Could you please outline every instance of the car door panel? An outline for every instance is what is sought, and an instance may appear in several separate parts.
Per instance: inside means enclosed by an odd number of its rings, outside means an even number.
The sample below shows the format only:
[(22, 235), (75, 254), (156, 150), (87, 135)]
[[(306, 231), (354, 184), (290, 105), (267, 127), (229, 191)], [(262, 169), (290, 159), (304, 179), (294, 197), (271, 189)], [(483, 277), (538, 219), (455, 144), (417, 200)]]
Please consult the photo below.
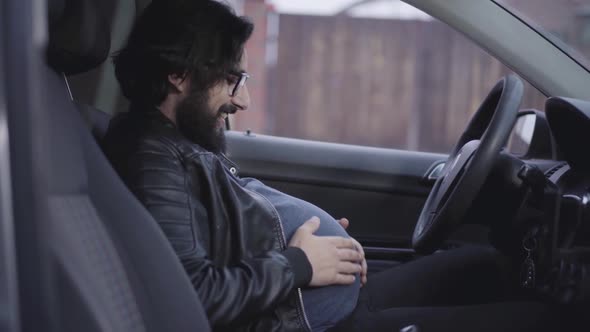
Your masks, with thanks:
[(284, 182), (307, 183), (320, 186), (338, 186), (338, 187), (425, 197), (430, 192), (431, 184), (424, 178), (433, 167), (446, 159), (446, 155), (330, 143), (242, 133), (230, 131), (226, 135), (228, 142), (228, 153), (234, 161), (238, 161), (242, 174), (246, 173), (251, 176)]
[(349, 233), (363, 244), (368, 257), (376, 261), (374, 267), (412, 259), (415, 254), (409, 247), (413, 228), (433, 182), (426, 178), (430, 171), (446, 159), (445, 155), (319, 142), (228, 131), (228, 156), (237, 163), (242, 177), (254, 177), (272, 187), (315, 204), (325, 210), (336, 218), (345, 217), (350, 220)]

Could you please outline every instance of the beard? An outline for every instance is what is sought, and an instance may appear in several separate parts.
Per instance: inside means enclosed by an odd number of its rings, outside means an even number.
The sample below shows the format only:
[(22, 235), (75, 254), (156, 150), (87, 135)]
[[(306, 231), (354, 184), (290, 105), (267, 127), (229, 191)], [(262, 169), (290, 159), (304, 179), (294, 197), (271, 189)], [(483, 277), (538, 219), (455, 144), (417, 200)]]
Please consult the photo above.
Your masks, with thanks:
[(226, 149), (225, 130), (225, 126), (218, 127), (218, 124), (223, 113), (232, 114), (236, 112), (237, 108), (233, 105), (228, 103), (223, 105), (215, 112), (211, 110), (208, 104), (208, 94), (197, 91), (191, 91), (189, 95), (182, 100), (176, 107), (176, 121), (179, 131), (188, 139), (192, 142), (215, 154), (225, 153)]

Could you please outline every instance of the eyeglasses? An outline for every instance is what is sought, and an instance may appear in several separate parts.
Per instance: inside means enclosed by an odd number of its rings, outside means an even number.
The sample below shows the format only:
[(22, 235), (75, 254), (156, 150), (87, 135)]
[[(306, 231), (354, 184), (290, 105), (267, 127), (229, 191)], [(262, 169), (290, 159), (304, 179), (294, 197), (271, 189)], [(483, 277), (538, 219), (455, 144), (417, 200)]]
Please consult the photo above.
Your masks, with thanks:
[(250, 77), (249, 73), (243, 72), (232, 72), (228, 74), (234, 78), (237, 78), (237, 80), (232, 79), (228, 79), (229, 87), (229, 93), (230, 97), (235, 97), (237, 94), (240, 88), (244, 86), (246, 82)]

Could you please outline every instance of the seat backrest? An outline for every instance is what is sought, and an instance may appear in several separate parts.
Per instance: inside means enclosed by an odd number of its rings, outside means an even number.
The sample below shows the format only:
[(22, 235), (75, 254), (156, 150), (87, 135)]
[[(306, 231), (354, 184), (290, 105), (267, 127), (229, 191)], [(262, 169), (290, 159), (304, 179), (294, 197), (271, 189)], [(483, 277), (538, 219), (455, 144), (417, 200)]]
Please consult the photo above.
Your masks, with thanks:
[(105, 112), (94, 107), (86, 104), (75, 102), (76, 106), (81, 114), (87, 125), (90, 129), (92, 134), (97, 141), (101, 142), (105, 135), (108, 128), (111, 116)]
[(108, 27), (104, 26), (96, 0), (59, 0), (49, 2), (50, 13), (58, 17), (51, 17), (50, 39), (48, 65), (42, 66), (42, 81), (46, 88), (41, 96), (49, 116), (38, 124), (39, 134), (45, 136), (39, 149), (45, 153), (40, 168), (47, 184), (47, 197), (49, 232), (49, 245), (55, 273), (51, 277), (59, 331), (208, 331), (209, 327), (204, 311), (187, 275), (166, 238), (152, 217), (126, 188), (102, 153), (69, 95), (63, 74), (88, 70), (105, 59), (108, 54)]

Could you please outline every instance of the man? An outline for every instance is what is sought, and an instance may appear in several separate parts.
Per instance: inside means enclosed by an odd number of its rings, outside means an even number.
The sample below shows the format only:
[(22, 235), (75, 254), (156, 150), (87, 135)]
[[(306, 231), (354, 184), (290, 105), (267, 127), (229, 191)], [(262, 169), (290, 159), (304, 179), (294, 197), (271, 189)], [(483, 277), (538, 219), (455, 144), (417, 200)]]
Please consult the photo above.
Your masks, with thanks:
[[(404, 306), (432, 306), (475, 303), (499, 299), (502, 289), (495, 280), (502, 280), (495, 255), (486, 250), (463, 252), (460, 261), (445, 254), (404, 265), (403, 273), (398, 269), (375, 277), (361, 290), (361, 285), (366, 283), (366, 264), (361, 246), (345, 232), (347, 219), (336, 220), (318, 207), (270, 188), (256, 180), (238, 177), (236, 166), (224, 156), (225, 145), (224, 128), (226, 116), (249, 107), (247, 60), (244, 46), (254, 27), (245, 19), (236, 16), (227, 6), (213, 0), (154, 0), (139, 17), (126, 45), (115, 57), (116, 75), (124, 94), (131, 102), (130, 112), (118, 116), (112, 122), (104, 142), (105, 151), (123, 180), (156, 219), (177, 253), (203, 303), (213, 328), (221, 330), (283, 331), (342, 329), (348, 328), (366, 330), (384, 329), (394, 330), (419, 320), (422, 325), (439, 326), (449, 314), (457, 314), (457, 308), (431, 309), (428, 322), (420, 320), (425, 311), (420, 309), (396, 310)], [(458, 312), (465, 316), (455, 322), (469, 324), (467, 330), (477, 329), (477, 317), (487, 309), (471, 307)], [(505, 305), (509, 312), (498, 312), (500, 316), (510, 318), (510, 313), (521, 313)], [(531, 304), (530, 315), (537, 315), (540, 309)], [(446, 271), (459, 271), (451, 275)]]
[[(116, 73), (125, 94), (133, 104), (129, 115), (118, 120), (134, 126), (117, 126), (116, 119), (105, 141), (106, 151), (125, 181), (156, 218), (176, 250), (202, 299), (214, 326), (248, 326), (252, 329), (268, 330), (278, 327), (285, 330), (297, 330), (310, 324), (317, 329), (326, 329), (349, 314), (355, 306), (358, 289), (358, 274), (366, 275), (366, 265), (360, 245), (346, 234), (336, 223), (322, 227), (344, 237), (319, 237), (312, 234), (321, 226), (318, 218), (298, 219), (291, 223), (282, 224), (277, 210), (264, 195), (255, 192), (265, 188), (251, 179), (241, 179), (228, 171), (234, 165), (222, 155), (224, 148), (223, 130), (227, 114), (246, 109), (250, 100), (245, 86), (247, 57), (242, 49), (253, 28), (252, 24), (235, 16), (223, 5), (214, 1), (156, 1), (148, 7), (130, 36), (128, 46), (116, 56)], [(334, 296), (320, 298), (340, 304), (331, 317), (324, 315), (330, 307), (315, 299), (314, 290), (309, 291), (310, 301), (321, 307), (307, 314), (303, 308), (301, 286), (353, 285), (345, 289), (336, 289)], [(313, 313), (323, 313), (321, 323)], [(165, 27), (153, 24), (163, 20)], [(345, 302), (338, 294), (347, 294)], [(306, 221), (299, 228), (293, 225)]]

